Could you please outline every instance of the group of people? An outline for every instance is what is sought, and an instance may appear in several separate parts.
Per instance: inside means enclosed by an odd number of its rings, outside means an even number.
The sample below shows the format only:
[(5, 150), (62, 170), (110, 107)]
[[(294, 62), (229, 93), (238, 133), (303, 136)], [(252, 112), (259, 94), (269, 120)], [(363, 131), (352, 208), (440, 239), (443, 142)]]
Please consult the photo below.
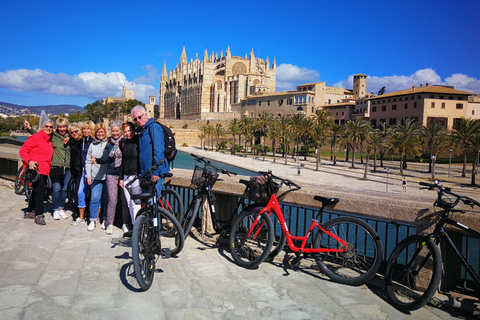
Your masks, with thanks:
[[(53, 121), (42, 115), (38, 132), (31, 135), (20, 149), (20, 156), (24, 163), (24, 169), (35, 173), (37, 178), (32, 180), (33, 189), (24, 218), (33, 220), (38, 225), (46, 225), (43, 205), (47, 184), (47, 177), (51, 176), (52, 188), (53, 220), (68, 219), (65, 209), (69, 179), (75, 179), (76, 193), (79, 205), (73, 209), (73, 225), (86, 225), (88, 231), (93, 231), (101, 220), (101, 226), (109, 235), (113, 234), (113, 226), (118, 200), (122, 203), (122, 212), (123, 232), (130, 234), (137, 213), (140, 209), (140, 205), (131, 199), (130, 191), (123, 187), (139, 174), (147, 171), (156, 163), (160, 161), (160, 167), (151, 174), (159, 196), (163, 187), (164, 175), (170, 171), (168, 160), (164, 157), (165, 147), (163, 130), (152, 118), (148, 118), (145, 108), (139, 104), (132, 109), (131, 115), (138, 128), (131, 122), (112, 121), (108, 129), (103, 123), (94, 124), (91, 120), (80, 123), (70, 123), (64, 118), (57, 118), (55, 131)], [(139, 187), (137, 179), (132, 186), (131, 190)], [(25, 126), (30, 131), (30, 125), (26, 121)], [(90, 212), (87, 220), (86, 212)], [(102, 207), (104, 214), (101, 218)]]

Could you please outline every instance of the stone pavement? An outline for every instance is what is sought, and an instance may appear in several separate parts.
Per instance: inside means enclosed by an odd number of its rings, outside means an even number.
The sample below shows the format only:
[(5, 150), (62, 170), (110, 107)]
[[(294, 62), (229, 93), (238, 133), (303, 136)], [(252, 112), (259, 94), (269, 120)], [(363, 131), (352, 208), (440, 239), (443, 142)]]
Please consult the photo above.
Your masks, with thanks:
[(42, 227), (34, 224), (32, 220), (24, 220), (22, 211), (26, 206), (25, 197), (14, 194), (13, 188), (3, 181), (0, 187), (0, 314), (0, 319), (262, 319), (435, 319), (468, 318), (466, 314), (427, 306), (408, 315), (396, 310), (385, 301), (378, 280), (369, 286), (351, 287), (331, 282), (310, 266), (311, 262), (305, 260), (298, 272), (286, 267), (279, 263), (262, 263), (257, 270), (247, 270), (234, 265), (225, 247), (220, 247), (188, 238), (184, 249), (177, 258), (160, 260), (152, 288), (146, 292), (140, 292), (132, 273), (130, 242), (121, 238), (121, 229), (114, 228), (114, 236), (108, 236), (99, 228), (89, 233), (84, 226), (70, 226), (71, 219), (54, 221), (49, 214), (46, 219), (47, 225)]

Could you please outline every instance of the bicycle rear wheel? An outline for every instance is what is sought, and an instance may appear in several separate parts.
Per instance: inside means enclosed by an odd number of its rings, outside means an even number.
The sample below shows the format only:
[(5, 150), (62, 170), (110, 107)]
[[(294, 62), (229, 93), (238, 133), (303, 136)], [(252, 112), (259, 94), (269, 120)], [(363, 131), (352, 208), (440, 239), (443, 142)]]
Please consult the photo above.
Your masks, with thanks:
[(178, 192), (172, 189), (166, 189), (164, 188), (159, 199), (158, 203), (160, 207), (166, 210), (172, 214), (178, 221), (180, 223), (182, 222), (184, 214), (184, 207), (182, 199)]
[(132, 252), (134, 271), (135, 277), (139, 285), (142, 290), (148, 290), (152, 284), (154, 276), (156, 259), (154, 251), (154, 242), (158, 241), (156, 236), (153, 232), (152, 222), (143, 215), (139, 215), (136, 219), (134, 226), (132, 237)]
[(258, 211), (254, 210), (244, 212), (238, 216), (232, 224), (232, 228), (230, 232), (229, 243), (233, 260), (240, 266), (247, 268), (255, 268), (266, 259), (269, 254), (272, 247), (274, 235), (273, 225), (267, 213), (258, 214)]
[(181, 252), (184, 246), (185, 238), (180, 224), (176, 218), (172, 214), (166, 210), (161, 208), (158, 208), (161, 219), (160, 228), (160, 234), (161, 248), (169, 248), (171, 256), (174, 256)]
[(77, 207), (78, 203), (78, 196), (76, 190), (76, 180), (72, 177), (69, 182), (68, 184), (67, 191), (67, 197), (69, 202), (72, 206)]
[[(337, 217), (326, 222), (322, 227), (346, 242), (348, 249), (344, 252), (324, 252), (315, 254), (315, 259), (317, 264), (321, 271), (331, 279), (340, 283), (357, 286), (362, 284), (371, 279), (376, 273), (382, 260), (383, 252), (383, 247), (378, 235), (372, 227), (363, 221), (353, 217)], [(315, 236), (313, 244), (314, 248), (337, 249), (343, 249), (344, 247), (341, 243), (326, 233), (319, 231)]]
[(429, 302), (437, 290), (441, 279), (442, 269), (442, 265), (441, 256), (438, 248), (434, 241), (430, 238), (418, 235), (413, 235), (401, 241), (395, 248), (388, 261), (385, 279), (385, 283), (386, 293), (394, 307), (401, 310), (410, 311), (421, 308)]

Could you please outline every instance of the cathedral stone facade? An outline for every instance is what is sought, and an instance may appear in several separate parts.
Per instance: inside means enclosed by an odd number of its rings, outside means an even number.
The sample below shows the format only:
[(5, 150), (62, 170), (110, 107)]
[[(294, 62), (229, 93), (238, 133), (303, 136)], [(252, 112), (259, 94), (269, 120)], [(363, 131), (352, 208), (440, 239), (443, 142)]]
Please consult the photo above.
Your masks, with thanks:
[(238, 110), (233, 110), (231, 105), (238, 105), (240, 100), (260, 92), (275, 92), (276, 66), (275, 58), (271, 67), (268, 57), (264, 60), (260, 58), (255, 58), (253, 50), (243, 58), (238, 56), (232, 56), (229, 46), (225, 55), (212, 52), (209, 55), (206, 48), (201, 61), (197, 56), (188, 62), (185, 47), (183, 47), (179, 65), (173, 70), (167, 72), (165, 63), (162, 71), (159, 95), (159, 117), (166, 119), (199, 119), (203, 120), (216, 119), (231, 119), (239, 116)]

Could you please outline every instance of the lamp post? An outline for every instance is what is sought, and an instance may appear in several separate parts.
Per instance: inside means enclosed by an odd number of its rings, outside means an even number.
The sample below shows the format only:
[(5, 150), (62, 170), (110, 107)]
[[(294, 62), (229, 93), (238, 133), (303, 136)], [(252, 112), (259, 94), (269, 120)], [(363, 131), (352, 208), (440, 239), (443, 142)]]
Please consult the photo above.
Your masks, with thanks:
[(433, 154), (431, 158), (432, 160), (432, 172), (431, 181), (433, 181), (435, 177), (435, 157)]
[(345, 147), (344, 152), (344, 167), (345, 169), (346, 160), (347, 162), (346, 155), (347, 150)]
[(452, 151), (452, 149), (450, 149), (449, 152), (450, 152), (449, 159), (448, 175), (448, 178), (450, 178), (451, 161)]

